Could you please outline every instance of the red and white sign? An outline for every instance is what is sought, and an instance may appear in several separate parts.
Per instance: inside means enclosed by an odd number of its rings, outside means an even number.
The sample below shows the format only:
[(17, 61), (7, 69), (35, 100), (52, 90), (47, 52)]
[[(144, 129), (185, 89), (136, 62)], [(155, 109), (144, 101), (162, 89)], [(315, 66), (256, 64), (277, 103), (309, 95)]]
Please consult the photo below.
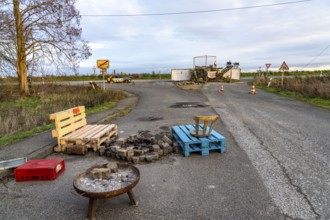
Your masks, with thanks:
[(289, 70), (289, 68), (285, 61), (283, 61), (283, 62), (279, 69), (281, 71), (285, 71)]
[(267, 70), (268, 70), (271, 65), (270, 63), (266, 63), (265, 65)]

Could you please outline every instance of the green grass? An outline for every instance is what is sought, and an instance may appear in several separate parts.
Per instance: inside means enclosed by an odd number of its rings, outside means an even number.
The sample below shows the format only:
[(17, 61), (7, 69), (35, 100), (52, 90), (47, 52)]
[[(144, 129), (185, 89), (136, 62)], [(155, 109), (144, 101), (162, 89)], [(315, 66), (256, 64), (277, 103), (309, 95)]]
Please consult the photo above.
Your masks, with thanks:
[[(330, 70), (317, 70), (313, 71), (289, 71), (285, 72), (285, 76), (319, 76), (322, 72), (322, 75), (328, 75), (330, 74)], [(241, 77), (252, 77), (256, 76), (257, 72), (242, 72), (241, 75)], [(281, 76), (282, 74), (281, 72), (277, 71), (270, 71), (267, 73), (267, 77), (277, 76)]]
[(19, 132), (14, 134), (8, 135), (1, 137), (0, 138), (0, 148), (6, 145), (14, 143), (26, 138), (39, 134), (45, 131), (47, 131), (54, 127), (54, 123), (46, 125), (37, 127), (32, 129), (28, 131)]
[[(36, 135), (54, 128), (54, 123), (50, 123), (42, 126), (39, 126), (27, 131), (18, 132), (14, 134), (6, 135), (2, 137), (0, 137), (0, 148), (6, 145), (14, 143), (26, 138)], [(92, 108), (87, 108), (86, 111), (87, 114), (92, 114), (105, 111), (116, 106), (117, 102), (111, 101), (112, 102), (107, 102), (96, 106)]]
[(281, 96), (287, 97), (295, 99), (299, 101), (307, 102), (313, 105), (330, 110), (330, 99), (326, 99), (317, 97), (313, 98), (305, 97), (298, 93), (294, 92), (286, 91), (277, 89), (277, 88), (272, 87), (268, 87), (260, 85), (256, 85), (257, 88), (280, 95)]

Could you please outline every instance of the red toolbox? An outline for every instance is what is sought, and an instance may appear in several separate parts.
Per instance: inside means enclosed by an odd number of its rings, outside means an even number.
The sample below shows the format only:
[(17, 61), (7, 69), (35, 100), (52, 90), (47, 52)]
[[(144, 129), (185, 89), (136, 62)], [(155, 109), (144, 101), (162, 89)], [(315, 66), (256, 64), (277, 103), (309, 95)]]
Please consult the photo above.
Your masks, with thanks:
[(56, 179), (59, 175), (65, 171), (65, 164), (63, 159), (59, 158), (54, 158), (56, 159), (45, 159), (29, 160), (24, 164), (16, 168), (14, 172), (15, 177), (16, 181), (33, 181), (38, 180), (36, 181), (45, 180), (52, 180)]

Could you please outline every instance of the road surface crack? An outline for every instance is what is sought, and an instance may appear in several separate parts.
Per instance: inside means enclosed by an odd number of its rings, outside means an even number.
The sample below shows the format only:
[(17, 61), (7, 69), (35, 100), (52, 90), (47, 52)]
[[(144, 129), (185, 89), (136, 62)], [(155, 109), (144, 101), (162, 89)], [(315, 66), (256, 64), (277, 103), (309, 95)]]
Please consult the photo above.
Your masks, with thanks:
[(269, 154), (276, 162), (282, 171), (282, 172), (284, 176), (288, 181), (290, 185), (294, 187), (298, 193), (302, 195), (305, 200), (310, 207), (311, 211), (315, 214), (317, 220), (321, 218), (321, 216), (315, 209), (313, 205), (306, 194), (303, 192), (302, 188), (294, 183), (288, 172), (288, 171), (285, 166), (283, 166), (281, 162), (268, 147), (264, 145), (264, 142), (245, 122), (244, 125), (257, 139), (260, 145), (265, 151), (269, 153)]

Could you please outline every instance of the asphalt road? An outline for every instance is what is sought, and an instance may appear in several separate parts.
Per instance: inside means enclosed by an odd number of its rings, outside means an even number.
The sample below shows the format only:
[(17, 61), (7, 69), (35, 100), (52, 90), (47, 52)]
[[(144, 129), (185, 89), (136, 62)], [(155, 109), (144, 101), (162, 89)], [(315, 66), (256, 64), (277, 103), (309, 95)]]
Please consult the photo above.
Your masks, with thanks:
[[(141, 173), (141, 179), (134, 191), (139, 203), (138, 207), (129, 207), (127, 194), (116, 198), (97, 201), (96, 219), (290, 219), (294, 218), (309, 219), (329, 219), (330, 182), (329, 149), (330, 112), (306, 104), (259, 91), (257, 95), (248, 95), (249, 87), (242, 83), (234, 84), (225, 84), (225, 93), (218, 93), (219, 84), (209, 84), (201, 91), (179, 89), (169, 82), (163, 81), (140, 81), (133, 85), (119, 84), (106, 84), (107, 87), (124, 89), (139, 95), (140, 99), (135, 108), (128, 115), (113, 122), (119, 126), (120, 136), (128, 136), (139, 131), (154, 133), (169, 132), (172, 125), (192, 124), (194, 115), (209, 115), (218, 113), (220, 117), (215, 129), (227, 138), (227, 151), (224, 155), (215, 152), (203, 157), (198, 154), (193, 154), (186, 158), (176, 154), (155, 163), (137, 165)], [(49, 157), (64, 157), (67, 169), (56, 181), (26, 182), (17, 183), (12, 179), (0, 186), (0, 219), (85, 219), (89, 200), (75, 193), (72, 185), (73, 179), (78, 172), (96, 164), (104, 163), (112, 159), (91, 154), (84, 156), (71, 156), (54, 154)], [(181, 103), (199, 104), (199, 107), (183, 108), (174, 107)]]
[(257, 95), (248, 94), (250, 88), (243, 83), (225, 85), (225, 94), (219, 94), (216, 90), (218, 85), (210, 84), (204, 92), (222, 119), (226, 127), (235, 139), (240, 147), (246, 152), (261, 178), (268, 192), (282, 213), (293, 218), (306, 219), (330, 219), (330, 111), (318, 108), (302, 102), (295, 101), (291, 99), (277, 96), (273, 94), (257, 90)]

